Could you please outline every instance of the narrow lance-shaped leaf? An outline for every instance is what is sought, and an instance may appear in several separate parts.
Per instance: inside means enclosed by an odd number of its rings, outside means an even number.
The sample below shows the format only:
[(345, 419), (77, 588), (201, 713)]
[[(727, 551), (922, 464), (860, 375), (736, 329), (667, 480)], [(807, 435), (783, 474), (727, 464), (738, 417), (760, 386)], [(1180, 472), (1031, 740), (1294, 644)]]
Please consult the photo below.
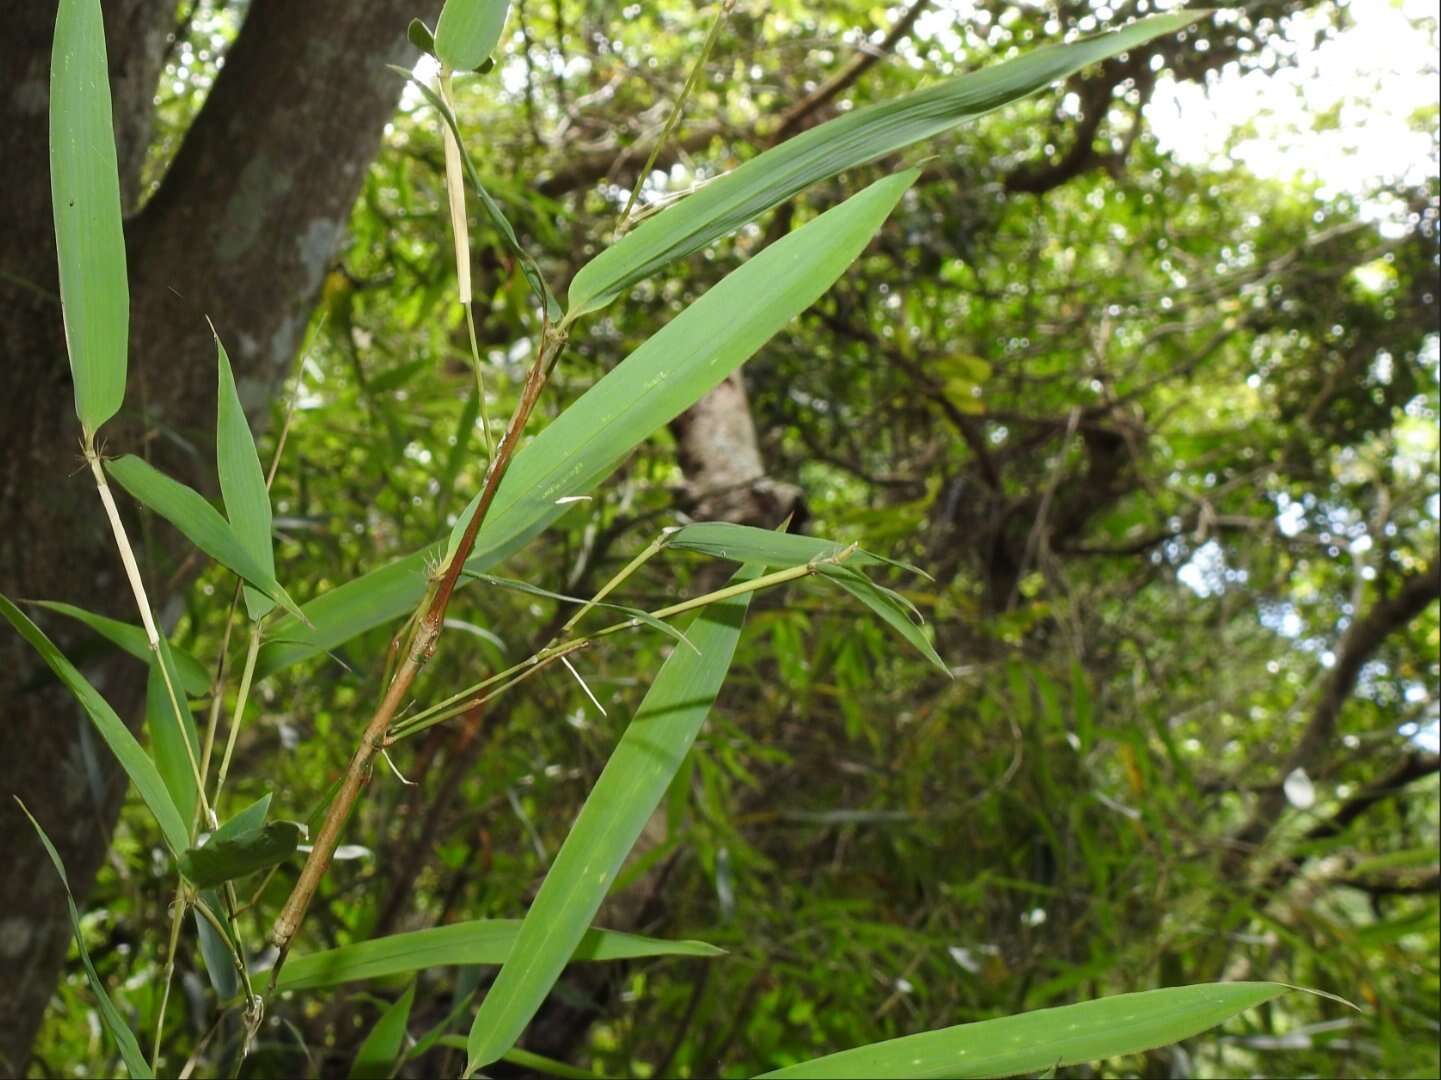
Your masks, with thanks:
[[(474, 549), (479, 558), (534, 534), (566, 510), (563, 499), (585, 493), (614, 469), (636, 444), (668, 423), (718, 384), (785, 325), (822, 295), (864, 248), (919, 173), (909, 170), (880, 180), (760, 252), (722, 280), (661, 329), (547, 427), (515, 460), (500, 489)], [(477, 500), (473, 499), (452, 532), (448, 550), (454, 550)]]
[[(698, 522), (681, 527), (665, 537), (666, 547), (678, 550), (687, 550), (739, 563), (762, 561), (775, 569), (800, 565), (835, 556), (848, 546), (840, 542), (809, 536), (721, 522)], [(888, 561), (858, 547), (848, 557), (847, 562), (857, 564), (875, 564)]]
[(258, 831), (263, 828), (274, 793), (267, 793), (261, 798), (250, 804), (220, 825), (210, 837), (210, 841), (224, 841), (233, 840)]
[[(239, 992), (241, 984), (231, 949), (221, 932), (196, 910), (193, 916), (202, 957), (212, 984), (220, 1001), (228, 1001)], [(263, 827), (272, 796), (267, 793), (222, 824), (211, 836), (207, 842), (231, 839), (258, 831)], [(218, 889), (202, 890), (201, 898), (225, 927), (230, 926), (223, 899)]]
[(180, 858), (180, 868), (185, 877), (201, 887), (212, 887), (276, 865), (295, 853), (300, 837), (300, 828), (295, 822), (277, 821), (233, 837), (223, 838), (212, 837), (202, 845), (187, 849)]
[[(864, 248), (917, 174), (910, 171), (879, 181), (763, 250), (716, 285), (616, 367), (519, 451), (496, 496), (466, 569), (483, 573), (535, 536), (568, 509), (558, 499), (587, 493), (637, 445), (701, 398), (825, 291)], [(305, 606), (313, 631), (288, 618), (275, 626), (276, 643), (264, 647), (258, 671), (267, 674), (343, 642), (372, 627), (409, 613), (424, 594), (427, 561), (439, 558), (443, 549), (435, 545), (330, 591)]]
[(76, 409), (88, 447), (96, 431), (119, 410), (124, 398), (128, 341), (128, 282), (103, 20), (99, 0), (61, 0), (57, 13), (51, 69), (50, 104), (50, 156), (52, 200), (65, 334), (74, 385)]
[(299, 608), (286, 592), (253, 556), (225, 518), (199, 493), (160, 472), (143, 460), (133, 455), (128, 455), (105, 463), (109, 474), (138, 501), (171, 523), (202, 551), (293, 613), (303, 618)]
[[(143, 627), (97, 614), (67, 603), (52, 601), (32, 601), (35, 606), (43, 607), (81, 622), (132, 656), (148, 664), (152, 655)], [(172, 645), (171, 650), (180, 687), (190, 697), (199, 697), (209, 693), (210, 677), (205, 669), (193, 655)]]
[(897, 593), (877, 584), (862, 574), (845, 565), (827, 565), (818, 568), (820, 576), (838, 586), (857, 599), (921, 653), (939, 670), (949, 676), (951, 671), (934, 648), (914, 614), (914, 608)]
[(35, 649), (83, 707), (97, 730), (116, 757), (159, 825), (167, 844), (177, 856), (188, 846), (188, 829), (153, 761), (104, 699), (36, 625), (6, 597), (0, 594), (0, 612)]
[(604, 249), (575, 275), (569, 287), (567, 321), (603, 307), (661, 267), (702, 248), (815, 183), (941, 133), (961, 123), (1030, 94), (1089, 65), (1185, 27), (1208, 12), (1194, 10), (1149, 17), (1117, 31), (1069, 43), (1040, 48), (1015, 59), (964, 75), (899, 99), (849, 113), (800, 134), (715, 179)]
[(151, 749), (156, 765), (183, 821), (192, 822), (198, 796), (194, 770), (191, 764), (192, 753), (199, 760), (199, 741), (193, 718), (183, 699), (180, 703), (183, 714), (177, 718), (160, 666), (162, 661), (157, 657), (151, 663), (147, 678), (146, 695), (146, 722)]
[[(218, 376), (217, 415), (217, 461), (219, 480), (226, 516), (238, 539), (259, 568), (273, 581), (275, 572), (271, 531), (272, 515), (268, 488), (246, 415), (240, 401), (227, 353), (217, 334), (216, 339)], [(273, 609), (275, 601), (251, 585), (245, 585), (244, 598), (250, 618), (257, 621)]]
[(500, 40), (509, 10), (509, 0), (447, 0), (442, 10), (434, 36), (434, 51), (442, 62), (454, 71), (468, 71), (479, 67), (492, 53)]
[[(238, 993), (241, 985), (233, 954), (223, 935), (198, 909), (193, 909), (192, 914), (202, 958), (212, 985), (220, 1001), (228, 1001)], [(201, 899), (225, 926), (228, 922), (223, 900), (218, 890), (206, 890), (201, 893)]]
[(415, 993), (415, 983), (411, 982), (400, 998), (387, 1007), (358, 1050), (349, 1075), (352, 1080), (385, 1080), (390, 1076), (403, 1048), (407, 1033), (407, 1027)]
[[(510, 956), (522, 923), (515, 919), (488, 919), (452, 924), (364, 941), (313, 954), (294, 957), (283, 968), (276, 988), (282, 990), (309, 989), (454, 965), (502, 965)], [(575, 961), (608, 961), (668, 955), (711, 957), (723, 955), (723, 950), (703, 942), (687, 940), (668, 941), (608, 930), (587, 929), (570, 960)]]
[(951, 672), (936, 652), (920, 624), (919, 614), (897, 593), (877, 584), (856, 569), (856, 565), (875, 565), (883, 562), (921, 574), (918, 569), (888, 560), (859, 548), (851, 550), (843, 564), (818, 562), (840, 554), (846, 546), (817, 538), (725, 523), (697, 523), (681, 528), (667, 538), (668, 546), (683, 550), (691, 550), (737, 562), (763, 561), (770, 565), (786, 567), (817, 563), (816, 569), (823, 580), (837, 585), (860, 601), (948, 676)]
[[(686, 757), (721, 688), (738, 641), (750, 594), (744, 593), (706, 608), (687, 631), (700, 653), (677, 648), (669, 655), (590, 793), (526, 915), (512, 954), (483, 1000), (468, 1038), (468, 1074), (494, 1061), (509, 1050), (544, 1001), (575, 950), (635, 842)], [(735, 580), (758, 577), (759, 567), (744, 567)]]
[(411, 44), (424, 54), (435, 56), (435, 46), (434, 35), (427, 25), (421, 20), (417, 18), (411, 20), (407, 28), (407, 37)]
[(1287, 991), (1290, 987), (1278, 983), (1242, 982), (1185, 986), (1122, 995), (947, 1028), (872, 1044), (766, 1073), (763, 1077), (790, 1080), (838, 1080), (854, 1077), (960, 1078), (1014, 1076), (1147, 1051), (1188, 1038)]
[(70, 889), (63, 861), (43, 829), (17, 796), (16, 801), (35, 829), (66, 891), (67, 906), (77, 947), (91, 988), (97, 999), (101, 1019), (117, 1047), (132, 1078), (150, 1078), (154, 1075), (144, 1059), (135, 1036), (109, 996), (91, 960), (85, 941), (79, 912)]

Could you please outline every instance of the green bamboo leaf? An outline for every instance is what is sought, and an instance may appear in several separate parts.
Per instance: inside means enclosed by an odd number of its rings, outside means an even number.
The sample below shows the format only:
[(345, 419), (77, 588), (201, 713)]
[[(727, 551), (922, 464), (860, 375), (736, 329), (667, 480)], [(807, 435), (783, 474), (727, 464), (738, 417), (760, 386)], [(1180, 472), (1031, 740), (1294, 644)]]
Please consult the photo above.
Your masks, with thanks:
[(185, 877), (205, 889), (276, 865), (293, 855), (300, 840), (300, 828), (295, 822), (277, 821), (225, 839), (213, 835), (202, 845), (187, 849), (180, 858), (179, 865)]
[(864, 575), (844, 565), (824, 565), (817, 568), (821, 577), (836, 584), (857, 599), (921, 653), (938, 669), (950, 677), (951, 672), (913, 616), (914, 608), (895, 592), (873, 582)]
[(386, 1080), (391, 1074), (404, 1046), (410, 1013), (415, 993), (415, 983), (411, 982), (402, 995), (385, 1010), (358, 1050), (349, 1074), (351, 1080)]
[(186, 823), (179, 813), (155, 764), (104, 699), (34, 623), (7, 598), (0, 594), (0, 612), (31, 645), (84, 708), (98, 732), (113, 752), (157, 822), (168, 845), (176, 855), (184, 851), (189, 841)]
[[(148, 664), (153, 657), (143, 628), (133, 624), (103, 616), (67, 603), (51, 601), (33, 601), (27, 602), (67, 616), (81, 622), (132, 656)], [(202, 664), (190, 653), (171, 645), (171, 649), (175, 664), (175, 673), (180, 681), (179, 686), (189, 697), (202, 697), (210, 692), (210, 677)]]
[[(558, 501), (586, 493), (636, 446), (710, 391), (785, 325), (824, 293), (864, 248), (919, 173), (909, 170), (879, 181), (766, 248), (723, 279), (650, 338), (547, 427), (514, 459), (475, 546), (479, 557), (511, 541), (514, 517), (521, 517), (525, 539), (565, 512), (568, 504)], [(455, 548), (479, 499), (475, 496), (452, 530), (448, 550)]]
[[(824, 292), (863, 249), (917, 174), (910, 171), (879, 181), (766, 248), (721, 281), (616, 367), (519, 451), (499, 490), (466, 569), (483, 573), (525, 544), (568, 509), (556, 500), (584, 494), (606, 477), (634, 447), (697, 401)], [(305, 606), (313, 629), (302, 628), (295, 619), (282, 619), (273, 630), (277, 642), (263, 649), (258, 671), (267, 674), (335, 646), (371, 628), (411, 612), (425, 591), (427, 562), (437, 560), (444, 549), (435, 545), (325, 593)], [(456, 528), (461, 531), (476, 503), (473, 499)]]
[[(520, 919), (490, 919), (458, 923), (361, 942), (290, 959), (283, 968), (277, 984), (279, 990), (310, 989), (452, 965), (502, 965), (510, 955), (521, 927)], [(710, 957), (723, 955), (723, 950), (699, 941), (666, 941), (621, 932), (591, 929), (584, 934), (571, 959), (577, 961), (606, 961), (667, 955)]]
[(133, 455), (128, 455), (106, 463), (106, 469), (115, 480), (139, 502), (171, 523), (202, 551), (302, 619), (300, 609), (273, 577), (251, 554), (248, 548), (225, 518), (199, 493), (160, 472), (143, 460)]
[[(469, 1006), (477, 991), (472, 989), (454, 1003), (450, 1012), (442, 1020), (423, 1035), (406, 1051), (406, 1060), (413, 1060), (421, 1057), (438, 1044), (448, 1033), (450, 1027), (469, 1011)], [(464, 1049), (464, 1042), (462, 1038), (460, 1049)]]
[(447, 0), (441, 12), (434, 37), (435, 53), (444, 64), (454, 71), (469, 71), (479, 67), (493, 52), (501, 38), (509, 9), (509, 0)]
[[(217, 433), (217, 461), (219, 480), (226, 516), (237, 537), (256, 565), (273, 581), (275, 573), (271, 528), (272, 516), (268, 488), (246, 415), (240, 401), (227, 353), (216, 334), (218, 378)], [(274, 600), (248, 584), (243, 591), (246, 607), (251, 620), (259, 620), (274, 608)]]
[[(700, 653), (676, 649), (666, 660), (591, 791), (525, 917), (512, 954), (482, 1002), (469, 1034), (467, 1075), (501, 1057), (512, 1046), (550, 992), (600, 906), (625, 859), (679, 769), (714, 702), (729, 669), (751, 593), (745, 593), (707, 607), (691, 625), (688, 633)], [(758, 577), (761, 568), (747, 566), (738, 571), (735, 581)]]
[[(241, 985), (233, 954), (230, 947), (215, 926), (195, 909), (192, 913), (202, 958), (212, 985), (220, 1001), (228, 1001), (238, 993)], [(221, 894), (215, 890), (206, 890), (201, 893), (201, 899), (225, 926), (229, 924)]]
[(577, 272), (569, 287), (566, 323), (606, 305), (663, 266), (700, 249), (817, 182), (895, 152), (1032, 93), (1084, 67), (1183, 28), (1209, 13), (1195, 10), (1155, 16), (1110, 33), (1035, 50), (1019, 58), (967, 74), (893, 101), (847, 113), (790, 139), (704, 185), (698, 191), (645, 222), (604, 250)]
[[(749, 526), (720, 522), (700, 522), (684, 526), (666, 537), (667, 547), (693, 551), (739, 563), (758, 560), (776, 569), (795, 566), (833, 557), (848, 546), (838, 542), (799, 534), (781, 533)], [(847, 558), (847, 563), (863, 565), (886, 564), (929, 579), (930, 575), (916, 566), (857, 548)]]
[(60, 0), (56, 22), (51, 67), (50, 106), (50, 155), (52, 199), (64, 327), (74, 386), (76, 409), (88, 448), (96, 431), (121, 408), (125, 390), (128, 340), (128, 283), (103, 21), (99, 0)]
[(435, 46), (434, 35), (422, 20), (415, 18), (407, 26), (407, 39), (422, 53), (435, 56)]
[(16, 801), (35, 829), (66, 891), (68, 909), (74, 936), (86, 975), (98, 1003), (100, 1015), (132, 1078), (150, 1078), (154, 1075), (149, 1068), (140, 1050), (135, 1036), (109, 996), (91, 960), (85, 941), (79, 912), (70, 889), (63, 861), (42, 827), (17, 795)]
[(146, 721), (153, 760), (183, 821), (192, 821), (198, 797), (192, 758), (199, 762), (200, 744), (193, 716), (189, 711), (184, 700), (180, 702), (182, 715), (177, 716), (161, 671), (161, 659), (153, 659), (148, 670), (146, 693)]
[(263, 828), (272, 799), (273, 793), (266, 794), (234, 815), (220, 826), (210, 837), (211, 842), (233, 841), (258, 832)]
[(1279, 983), (1238, 982), (1184, 986), (1123, 995), (952, 1027), (877, 1043), (768, 1072), (763, 1077), (790, 1080), (866, 1077), (998, 1077), (1029, 1073), (1146, 1051), (1188, 1038), (1291, 989)]
[[(196, 910), (193, 915), (202, 956), (213, 987), (220, 1001), (228, 1001), (239, 992), (241, 984), (231, 947), (216, 927)], [(257, 832), (263, 828), (272, 797), (271, 793), (267, 793), (222, 824), (211, 836), (208, 842), (231, 840)], [(216, 889), (208, 889), (201, 892), (201, 898), (229, 934), (234, 937), (221, 893)]]

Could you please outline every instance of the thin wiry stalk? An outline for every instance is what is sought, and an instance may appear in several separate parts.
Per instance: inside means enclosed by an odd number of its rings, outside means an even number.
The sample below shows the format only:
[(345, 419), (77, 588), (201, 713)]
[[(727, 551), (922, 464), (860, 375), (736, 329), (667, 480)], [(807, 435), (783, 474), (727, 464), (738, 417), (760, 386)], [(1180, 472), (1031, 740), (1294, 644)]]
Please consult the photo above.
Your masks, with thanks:
[[(386, 746), (415, 734), (492, 699), (543, 666), (562, 659), (601, 638), (645, 625), (639, 618), (628, 618), (581, 637), (559, 644), (548, 645), (525, 660), (462, 691), (410, 717), (393, 729), (385, 741)], [(736, 596), (772, 587), (815, 574), (824, 565), (841, 563), (854, 552), (853, 546), (827, 557), (741, 582), (648, 613), (651, 618), (662, 619), (685, 613)], [(481, 697), (473, 695), (517, 675), (492, 692)]]
[(665, 546), (669, 534), (663, 534), (649, 545), (608, 581), (562, 625), (556, 636), (565, 636), (584, 616)]
[(262, 624), (258, 621), (252, 625), (250, 639), (237, 697), (236, 707), (232, 715), (230, 729), (226, 746), (219, 768), (214, 800), (214, 805), (218, 807), (240, 729), (242, 725), (262, 637)]
[[(154, 662), (158, 665), (171, 705), (175, 722), (180, 729), (180, 740), (185, 747), (197, 788), (198, 806), (214, 826), (213, 812), (206, 801), (203, 778), (195, 752), (185, 731), (178, 697), (166, 664), (161, 659), (160, 638), (135, 555), (97, 454), (92, 447), (87, 450), (86, 456), (116, 541), (117, 547), (140, 614)], [(196, 832), (192, 826), (192, 839)]]
[(223, 700), (223, 688), (227, 665), (228, 650), (234, 623), (234, 617), (242, 592), (242, 583), (237, 579), (226, 614), (222, 639), (214, 675), (211, 682), (211, 698), (207, 730), (200, 766), (201, 776), (207, 780), (212, 759), (216, 732), (219, 724)]
[(164, 1026), (174, 969), (174, 961), (177, 949), (180, 929), (186, 908), (186, 903), (183, 894), (184, 888), (183, 884), (178, 889), (172, 908), (172, 915), (168, 946), (163, 978), (162, 998), (158, 1012), (151, 1058), (151, 1073), (157, 1073)]
[(652, 146), (646, 162), (638, 174), (637, 179), (619, 219), (619, 227), (624, 230), (632, 210), (662, 148), (672, 134), (683, 112), (684, 104), (698, 82), (710, 55), (720, 27), (734, 6), (734, 0), (724, 0), (713, 21), (701, 51), (669, 115), (663, 130)]

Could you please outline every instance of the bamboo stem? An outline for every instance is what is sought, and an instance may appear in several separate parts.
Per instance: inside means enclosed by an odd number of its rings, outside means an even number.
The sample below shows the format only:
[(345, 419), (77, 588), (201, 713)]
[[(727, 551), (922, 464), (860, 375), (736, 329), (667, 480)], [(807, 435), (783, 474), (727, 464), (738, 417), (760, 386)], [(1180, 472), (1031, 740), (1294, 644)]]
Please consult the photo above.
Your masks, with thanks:
[(486, 473), (481, 495), (472, 517), (432, 594), (426, 595), (429, 603), (415, 628), (410, 645), (381, 702), (366, 727), (318, 833), (300, 875), (272, 929), (271, 941), (280, 951), (271, 978), (273, 988), (289, 948), (330, 863), (343, 828), (370, 773), (374, 757), (385, 745), (386, 736), (418, 673), (433, 654), (444, 625), (445, 612), (463, 568), (540, 395), (548, 374), (564, 343), (564, 336), (547, 325), (543, 331), (541, 346), (522, 390), (521, 398)]
[[(479, 501), (441, 576), (431, 585), (415, 614), (419, 616), (402, 659), (356, 747), (339, 788), (327, 811), (300, 875), (273, 926), (270, 939), (279, 951), (270, 984), (273, 988), (294, 937), (329, 866), (342, 831), (369, 776), (374, 757), (384, 748), (387, 734), (421, 668), (433, 654), (444, 626), (445, 614), (459, 578), (545, 384), (563, 350), (566, 337), (564, 329), (552, 326), (546, 313), (536, 355), (505, 433), (489, 458)], [(459, 144), (448, 123), (444, 125), (448, 197), (456, 254), (460, 298), (470, 316), (470, 287), (468, 235), (463, 189), (459, 183), (462, 162)], [(440, 87), (443, 102), (453, 115), (445, 72)], [(479, 359), (472, 337), (474, 359)], [(484, 391), (478, 387), (484, 407)]]
[(300, 925), (338, 846), (341, 831), (369, 774), (372, 760), (383, 744), (384, 735), (421, 666), (413, 656), (408, 656), (402, 663), (379, 706), (368, 723), (335, 796), (331, 803), (299, 877), (272, 929), (271, 941), (281, 951), (272, 970), (271, 988), (273, 988), (291, 942)]

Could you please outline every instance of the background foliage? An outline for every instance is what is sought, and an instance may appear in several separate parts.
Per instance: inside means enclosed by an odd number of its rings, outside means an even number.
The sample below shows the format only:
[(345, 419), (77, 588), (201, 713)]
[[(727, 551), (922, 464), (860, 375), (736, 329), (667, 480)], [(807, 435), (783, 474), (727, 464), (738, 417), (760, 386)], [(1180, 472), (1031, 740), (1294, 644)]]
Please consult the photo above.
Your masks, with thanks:
[[(1280, 5), (1253, 4), (1208, 30), (1208, 53), (1177, 45), (1113, 62), (929, 144), (925, 172), (876, 242), (833, 289), (746, 366), (745, 385), (769, 492), (805, 531), (919, 563), (935, 581), (889, 580), (924, 611), (956, 679), (948, 681), (833, 593), (805, 586), (757, 597), (720, 706), (599, 918), (600, 925), (720, 944), (730, 955), (573, 968), (524, 1045), (599, 1075), (744, 1076), (829, 1050), (987, 1016), (1148, 987), (1226, 978), (1278, 979), (1342, 994), (1363, 1008), (1293, 995), (1188, 1045), (1105, 1067), (1129, 1075), (1434, 1075), (1437, 1068), (1437, 610), (1437, 322), (1437, 183), (1359, 194), (1258, 178), (1237, 165), (1181, 165), (1159, 149), (1140, 115), (1160, 74), (1275, 64)], [(291, 389), (296, 415), (274, 491), (277, 573), (300, 602), (441, 536), (480, 482), (478, 413), (447, 235), (442, 152), (432, 115), (407, 93), (353, 210)], [(306, 950), (461, 919), (520, 915), (670, 640), (637, 635), (585, 654), (585, 676), (609, 711), (601, 716), (562, 671), (402, 747), (395, 764), (412, 786), (378, 770), (303, 934)], [(483, 178), (554, 282), (564, 282), (609, 235), (646, 136), (662, 126), (715, 15), (689, 4), (518, 3), (496, 77), (457, 82), (457, 106)], [(1117, 22), (1148, 6), (777, 3), (733, 9), (644, 199), (681, 191), (816, 119), (979, 66), (1067, 30)], [(287, 816), (302, 820), (345, 762), (382, 668), (388, 627), (266, 680), (231, 774), (234, 807), (274, 788)], [(566, 594), (587, 594), (666, 527), (694, 516), (758, 517), (712, 487), (685, 423), (639, 450), (608, 485), (506, 564), (505, 573)], [(863, 169), (828, 183), (594, 317), (568, 353), (541, 407), (551, 415), (744, 258), (880, 175)], [(154, 868), (158, 832), (130, 806), (86, 909), (90, 956), (139, 1031), (152, 1030), (171, 895)], [(403, 980), (276, 1007), (244, 1076), (340, 1072)], [(472, 585), (452, 607), (453, 627), (425, 678), (441, 689), (529, 651), (558, 624), (555, 605), (532, 596)], [(472, 223), (480, 340), (487, 351), (491, 417), (507, 416), (539, 327), (524, 277), (482, 219)], [(210, 0), (190, 6), (169, 56), (146, 171), (157, 181), (212, 80), (247, 5)], [(114, 1071), (78, 963), (62, 984), (36, 1049), (34, 1076)], [(625, 602), (649, 607), (720, 584), (706, 563), (673, 553), (626, 586)], [(193, 1050), (218, 1019), (197, 955), (183, 955), (168, 1045)], [(226, 579), (210, 569), (186, 593), (175, 640), (199, 656), (215, 654)], [(424, 1033), (491, 977), (491, 969), (453, 968), (419, 979), (409, 1029)], [(240, 1024), (223, 1020), (200, 1052), (206, 1071), (237, 1053)], [(179, 447), (206, 445), (214, 414), (149, 432)], [(440, 1046), (405, 1067), (405, 1075), (454, 1075), (461, 1052)], [(152, 579), (175, 573), (162, 537), (148, 551)], [(294, 867), (272, 880), (261, 904), (279, 905)], [(288, 402), (281, 400), (260, 447), (267, 461)], [(870, 46), (883, 53), (826, 96)]]

